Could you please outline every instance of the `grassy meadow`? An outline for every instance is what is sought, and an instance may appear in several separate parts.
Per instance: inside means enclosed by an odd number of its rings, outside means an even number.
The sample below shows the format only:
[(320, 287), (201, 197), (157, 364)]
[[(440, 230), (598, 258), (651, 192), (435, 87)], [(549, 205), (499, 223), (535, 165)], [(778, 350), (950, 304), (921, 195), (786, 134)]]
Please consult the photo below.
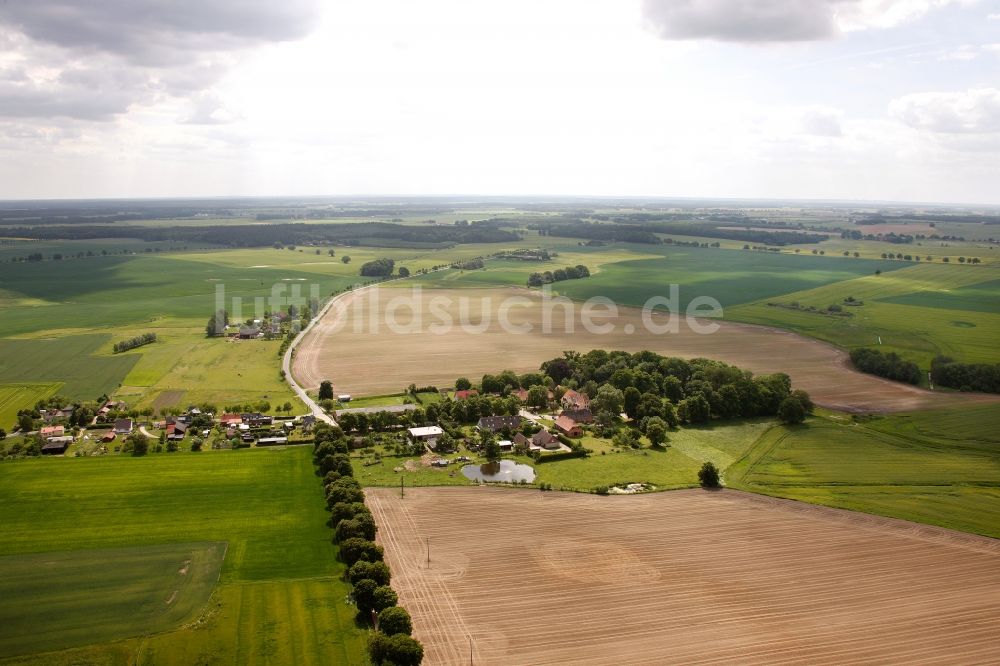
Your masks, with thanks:
[[(108, 620), (99, 633), (70, 639), (81, 648), (44, 657), (45, 663), (246, 663), (239, 655), (265, 655), (275, 663), (331, 663), (327, 655), (350, 654), (360, 660), (362, 635), (353, 625), (354, 609), (343, 602), (348, 589), (339, 579), (344, 567), (336, 561), (325, 509), (308, 447), (127, 457), (29, 460), (0, 464), (0, 558), (19, 565), (0, 573), (0, 586), (26, 590), (23, 595), (0, 596), (0, 618), (22, 617), (29, 594), (24, 571), (50, 570), (49, 561), (67, 562), (60, 576), (62, 594), (44, 598), (48, 608), (58, 604), (68, 623), (95, 603), (89, 591), (103, 587), (128, 590), (127, 582), (145, 578), (148, 590), (136, 589), (132, 605), (139, 607), (151, 597), (163, 605), (176, 584), (178, 548), (197, 543), (226, 543), (225, 561), (208, 607), (200, 604), (196, 619), (179, 628), (180, 618), (169, 615), (170, 625), (137, 626), (127, 613), (129, 595), (99, 605)], [(55, 649), (42, 635), (29, 643), (0, 634), (0, 657)], [(148, 547), (160, 548), (162, 567), (153, 556), (143, 558), (155, 574), (143, 574), (135, 552)], [(88, 575), (71, 575), (74, 561), (94, 563)], [(122, 643), (102, 644), (111, 636), (120, 637), (154, 634)]]
[(805, 425), (773, 428), (760, 438), (724, 475), (727, 485), (756, 492), (938, 525), (1000, 538), (1000, 406), (990, 405), (954, 412), (927, 412), (893, 415), (853, 421), (837, 414), (809, 419)]

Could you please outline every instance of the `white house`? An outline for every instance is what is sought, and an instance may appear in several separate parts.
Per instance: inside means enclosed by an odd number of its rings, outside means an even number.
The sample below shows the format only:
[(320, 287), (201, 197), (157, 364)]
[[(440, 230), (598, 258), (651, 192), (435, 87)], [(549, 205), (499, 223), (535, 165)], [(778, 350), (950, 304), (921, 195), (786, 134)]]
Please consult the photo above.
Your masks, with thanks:
[(438, 426), (427, 426), (410, 428), (408, 430), (410, 440), (414, 442), (422, 442), (428, 444), (432, 449), (435, 448), (436, 443), (443, 433), (443, 430)]

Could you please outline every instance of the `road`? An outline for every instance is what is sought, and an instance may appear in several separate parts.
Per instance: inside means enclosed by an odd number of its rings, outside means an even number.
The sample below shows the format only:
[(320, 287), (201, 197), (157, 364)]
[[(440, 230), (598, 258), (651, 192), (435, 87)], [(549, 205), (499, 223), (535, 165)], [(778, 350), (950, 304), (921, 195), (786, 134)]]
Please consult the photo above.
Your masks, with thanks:
[[(336, 421), (307, 394), (306, 390), (297, 383), (291, 371), (291, 365), (295, 349), (317, 322), (321, 320), (340, 299), (350, 294), (356, 295), (370, 289), (376, 288), (388, 282), (408, 279), (408, 277), (397, 277), (370, 285), (343, 292), (329, 299), (319, 312), (293, 340), (282, 359), (282, 368), (286, 380), (288, 384), (299, 398), (311, 411), (316, 418), (331, 425), (337, 425)], [(435, 270), (447, 270), (445, 268)]]

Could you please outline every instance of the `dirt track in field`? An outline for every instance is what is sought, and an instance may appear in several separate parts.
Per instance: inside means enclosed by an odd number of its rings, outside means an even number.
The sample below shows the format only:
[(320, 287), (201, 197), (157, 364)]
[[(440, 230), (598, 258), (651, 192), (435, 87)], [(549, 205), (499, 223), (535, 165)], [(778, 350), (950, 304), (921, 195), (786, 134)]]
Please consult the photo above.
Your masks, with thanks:
[[(588, 351), (594, 349), (637, 351), (648, 349), (662, 354), (688, 358), (707, 357), (730, 363), (757, 373), (788, 372), (796, 388), (805, 389), (820, 406), (851, 411), (908, 411), (999, 399), (995, 396), (936, 393), (862, 374), (849, 366), (847, 353), (828, 344), (779, 329), (721, 321), (715, 334), (697, 334), (682, 320), (677, 333), (653, 333), (644, 325), (640, 309), (620, 307), (617, 318), (595, 320), (614, 326), (606, 335), (584, 330), (578, 305), (570, 333), (561, 308), (555, 308), (550, 333), (543, 333), (543, 304), (536, 291), (510, 289), (423, 290), (418, 332), (395, 333), (385, 324), (390, 298), (411, 293), (402, 289), (376, 289), (359, 296), (346, 294), (313, 329), (297, 349), (291, 371), (302, 386), (315, 390), (323, 379), (331, 379), (336, 393), (367, 395), (401, 392), (408, 384), (449, 386), (462, 375), (476, 381), (484, 374), (510, 369), (520, 372), (536, 371), (541, 362), (561, 355), (564, 350)], [(502, 302), (511, 296), (524, 300), (507, 311), (507, 319), (513, 327), (532, 326), (530, 334), (509, 334), (497, 321)], [(454, 324), (448, 332), (436, 332), (445, 314), (455, 323), (462, 320), (462, 297), (466, 298), (466, 318), (474, 324), (486, 323), (481, 332), (471, 333)], [(400, 330), (417, 329), (412, 311), (402, 307), (394, 312)], [(438, 296), (452, 299), (435, 310), (432, 302)], [(666, 320), (654, 317), (655, 324)]]
[(899, 521), (729, 491), (678, 491), (641, 496), (615, 497), (485, 488), (441, 488), (408, 490), (366, 489), (401, 603), (413, 616), (415, 636), (424, 643), (427, 666), (470, 664), (470, 638), (473, 664), (624, 664), (707, 663), (728, 664), (995, 663), (1000, 635), (1000, 541)]

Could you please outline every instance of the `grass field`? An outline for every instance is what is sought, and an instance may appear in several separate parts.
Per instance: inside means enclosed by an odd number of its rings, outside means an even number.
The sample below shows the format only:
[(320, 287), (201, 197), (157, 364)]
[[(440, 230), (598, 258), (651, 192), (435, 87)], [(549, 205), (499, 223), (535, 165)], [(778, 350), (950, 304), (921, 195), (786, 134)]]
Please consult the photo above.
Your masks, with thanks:
[(139, 359), (137, 354), (123, 354), (112, 356), (99, 356), (94, 354), (109, 340), (108, 334), (85, 334), (46, 339), (0, 339), (0, 383), (22, 382), (27, 383), (63, 383), (60, 392), (70, 398), (93, 400), (103, 393), (113, 393)]
[(60, 382), (43, 384), (0, 384), (0, 428), (10, 431), (17, 420), (17, 412), (22, 409), (31, 408), (40, 400), (56, 394), (62, 385)]
[(848, 348), (877, 345), (880, 337), (883, 349), (897, 352), (917, 362), (926, 369), (935, 355), (942, 353), (967, 362), (1000, 362), (1000, 351), (995, 342), (1000, 336), (1000, 314), (994, 312), (997, 295), (995, 288), (1000, 271), (997, 267), (952, 266), (923, 264), (877, 276), (871, 275), (810, 290), (787, 294), (771, 300), (786, 304), (796, 302), (803, 306), (814, 306), (821, 309), (850, 297), (864, 302), (863, 306), (845, 308), (853, 317), (834, 317), (770, 306), (764, 301), (728, 309), (725, 316), (731, 319), (791, 329)]
[[(362, 635), (353, 624), (354, 609), (343, 602), (348, 589), (339, 579), (343, 567), (335, 559), (321, 493), (307, 447), (282, 450), (272, 449), (172, 454), (137, 458), (124, 457), (21, 461), (0, 465), (0, 555), (40, 559), (46, 552), (67, 556), (67, 544), (79, 558), (91, 551), (155, 546), (166, 548), (197, 542), (224, 542), (228, 544), (220, 585), (194, 624), (142, 639), (84, 647), (45, 657), (45, 663), (214, 663), (245, 663), (249, 654), (274, 663), (330, 663), (329, 655), (355, 655), (346, 663), (359, 663)], [(88, 579), (68, 580), (63, 589), (70, 599), (83, 600)], [(22, 647), (35, 652), (52, 648), (43, 640)], [(86, 609), (69, 602), (63, 612), (73, 616)], [(108, 556), (104, 568), (115, 568), (117, 558)]]
[(0, 656), (33, 651), (39, 644), (52, 651), (84, 643), (106, 642), (141, 634), (164, 632), (193, 619), (207, 602), (216, 584), (227, 545), (219, 542), (35, 554), (0, 558)]
[(367, 492), (400, 598), (413, 615), (414, 635), (424, 643), (427, 664), (539, 664), (786, 663), (979, 663), (993, 660), (1000, 627), (993, 619), (1000, 610), (1000, 576), (997, 541), (736, 492), (691, 490), (622, 497), (481, 488), (413, 489), (404, 498), (388, 487)]
[(959, 411), (891, 415), (855, 424), (824, 418), (812, 419), (802, 426), (774, 428), (766, 433), (724, 476), (728, 484), (756, 492), (927, 523), (1000, 538), (1000, 421), (1000, 410), (995, 406), (982, 406)]

